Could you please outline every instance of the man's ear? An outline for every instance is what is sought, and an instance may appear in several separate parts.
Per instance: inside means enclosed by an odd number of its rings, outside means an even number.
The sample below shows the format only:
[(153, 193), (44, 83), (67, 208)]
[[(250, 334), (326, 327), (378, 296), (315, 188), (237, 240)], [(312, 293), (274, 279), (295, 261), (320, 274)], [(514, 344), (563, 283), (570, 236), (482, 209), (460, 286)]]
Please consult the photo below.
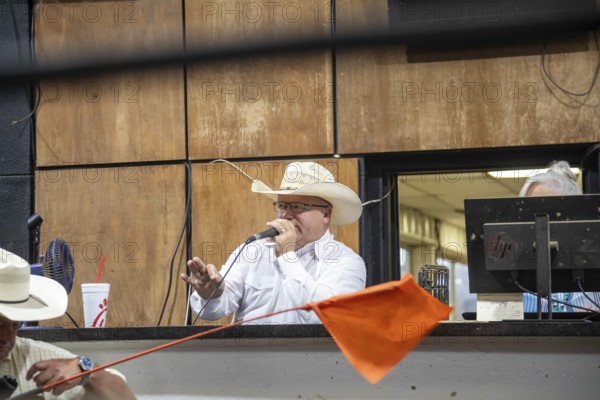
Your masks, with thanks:
[(329, 207), (324, 209), (324, 217), (329, 218), (327, 219), (331, 220), (332, 212), (332, 207)]

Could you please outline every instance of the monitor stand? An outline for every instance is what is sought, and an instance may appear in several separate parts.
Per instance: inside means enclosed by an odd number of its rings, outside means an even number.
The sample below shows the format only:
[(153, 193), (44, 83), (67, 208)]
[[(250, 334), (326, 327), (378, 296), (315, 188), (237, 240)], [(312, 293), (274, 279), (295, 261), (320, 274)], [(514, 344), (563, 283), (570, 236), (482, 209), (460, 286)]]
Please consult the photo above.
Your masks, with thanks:
[(551, 244), (550, 240), (549, 219), (549, 215), (545, 213), (535, 215), (535, 236), (536, 240), (534, 244), (537, 258), (536, 283), (538, 319), (542, 320), (542, 311), (541, 298), (544, 297), (548, 298), (548, 308), (547, 319), (552, 321), (551, 280), (551, 261), (550, 250), (552, 245), (558, 247), (556, 242)]

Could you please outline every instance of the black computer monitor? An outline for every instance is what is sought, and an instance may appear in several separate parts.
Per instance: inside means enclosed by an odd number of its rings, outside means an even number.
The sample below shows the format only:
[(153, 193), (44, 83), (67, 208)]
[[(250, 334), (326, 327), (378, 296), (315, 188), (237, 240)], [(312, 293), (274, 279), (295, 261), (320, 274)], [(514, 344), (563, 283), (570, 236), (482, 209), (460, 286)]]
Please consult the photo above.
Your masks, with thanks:
[(515, 284), (515, 278), (520, 285), (531, 291), (536, 292), (540, 283), (536, 238), (539, 233), (536, 223), (540, 226), (540, 218), (547, 214), (548, 239), (551, 245), (549, 254), (550, 278), (549, 283), (552, 293), (581, 291), (574, 277), (583, 278), (582, 284), (584, 291), (600, 291), (600, 194), (590, 195), (513, 198), (465, 199), (465, 215), (468, 258), (469, 286), (471, 293), (520, 293), (524, 291)]

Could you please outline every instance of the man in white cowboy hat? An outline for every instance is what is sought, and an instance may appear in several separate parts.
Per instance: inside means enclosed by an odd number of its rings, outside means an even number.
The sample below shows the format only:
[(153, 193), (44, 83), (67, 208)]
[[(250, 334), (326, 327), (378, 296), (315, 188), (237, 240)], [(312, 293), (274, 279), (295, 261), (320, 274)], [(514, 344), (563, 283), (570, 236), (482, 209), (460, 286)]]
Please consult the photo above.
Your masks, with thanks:
[[(190, 276), (182, 274), (181, 278), (196, 290), (190, 297), (191, 308), (203, 319), (214, 320), (234, 313), (234, 320), (238, 321), (356, 291), (364, 289), (366, 282), (366, 268), (362, 258), (341, 242), (335, 241), (329, 229), (329, 225), (342, 225), (355, 222), (362, 214), (362, 204), (357, 195), (348, 187), (336, 182), (331, 172), (321, 165), (313, 162), (294, 162), (287, 166), (279, 190), (272, 190), (262, 182), (256, 180), (251, 187), (252, 192), (263, 194), (274, 200), (273, 204), (277, 218), (267, 223), (279, 232), (275, 237), (256, 241), (244, 249), (235, 263), (233, 262), (241, 247), (233, 253), (226, 264), (230, 271), (224, 270), (222, 276), (214, 265), (204, 263), (198, 256), (188, 261)], [(261, 319), (256, 323), (284, 323), (289, 324), (320, 323), (318, 317), (309, 311), (293, 311)], [(207, 301), (217, 286), (213, 298)], [(226, 273), (226, 279), (218, 286)]]
[[(67, 294), (62, 285), (51, 279), (30, 274), (30, 266), (23, 258), (0, 248), (0, 376), (7, 375), (17, 380), (17, 387), (13, 395), (27, 392), (38, 387), (45, 386), (75, 375), (93, 367), (93, 362), (85, 356), (79, 357), (65, 350), (47, 343), (17, 337), (20, 321), (35, 321), (55, 318), (63, 315), (67, 306)], [(114, 370), (101, 370), (81, 378), (63, 384), (43, 394), (46, 399), (119, 399), (127, 400), (135, 398), (121, 374)]]

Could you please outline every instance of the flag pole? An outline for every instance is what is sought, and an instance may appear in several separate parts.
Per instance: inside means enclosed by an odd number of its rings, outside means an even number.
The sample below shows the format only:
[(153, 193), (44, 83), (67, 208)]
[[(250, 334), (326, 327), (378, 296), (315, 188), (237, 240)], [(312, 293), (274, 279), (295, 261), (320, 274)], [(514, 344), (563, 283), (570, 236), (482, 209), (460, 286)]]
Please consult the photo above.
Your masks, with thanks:
[(60, 385), (115, 365), (119, 364), (150, 354), (185, 342), (213, 334), (246, 323), (273, 316), (284, 313), (299, 310), (304, 310), (308, 311), (312, 308), (306, 303), (305, 305), (295, 307), (277, 311), (240, 321), (217, 327), (160, 345), (137, 353), (96, 367), (56, 382), (40, 387), (31, 390), (10, 398), (7, 400), (25, 400), (31, 396), (36, 395)]

